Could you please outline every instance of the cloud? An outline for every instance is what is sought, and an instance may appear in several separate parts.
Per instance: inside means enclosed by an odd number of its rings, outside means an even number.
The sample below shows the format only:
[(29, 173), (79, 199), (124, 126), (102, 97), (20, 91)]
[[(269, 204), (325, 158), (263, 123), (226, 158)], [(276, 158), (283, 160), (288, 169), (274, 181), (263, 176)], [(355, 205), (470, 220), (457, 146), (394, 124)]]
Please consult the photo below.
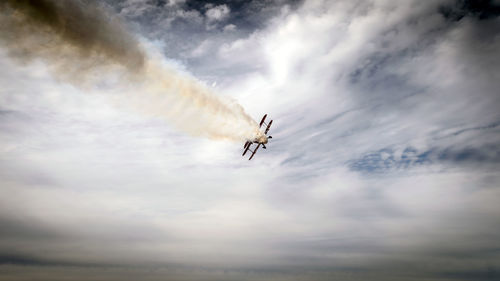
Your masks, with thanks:
[(213, 7), (209, 7), (205, 13), (206, 17), (209, 22), (222, 21), (227, 18), (229, 17), (230, 10), (228, 6), (225, 4), (221, 4), (223, 5), (218, 5)]
[(219, 23), (225, 21), (228, 17), (229, 19), (230, 12), (230, 8), (225, 4), (214, 6), (213, 7), (207, 4), (209, 6), (205, 6), (208, 8), (205, 13), (206, 19), (206, 28), (209, 29), (214, 29), (218, 24)]
[(227, 24), (229, 25), (224, 26), (223, 30), (225, 31), (223, 32), (231, 32), (236, 30), (237, 29), (236, 25), (232, 24)]
[[(209, 84), (215, 80), (221, 94), (238, 100), (256, 120), (266, 113), (273, 119), (272, 138), (267, 150), (259, 151), (251, 162), (240, 158), (242, 144), (202, 140), (183, 135), (161, 120), (117, 109), (113, 104), (120, 93), (109, 90), (91, 94), (55, 80), (42, 62), (19, 66), (5, 56), (1, 56), (0, 127), (0, 211), (3, 228), (0, 232), (0, 262), (10, 275), (0, 275), (0, 279), (29, 278), (43, 274), (57, 280), (73, 276), (80, 280), (111, 279), (176, 280), (363, 280), (496, 279), (499, 270), (498, 185), (498, 106), (498, 16), (464, 9), (464, 1), (308, 1), (276, 7), (257, 0), (239, 7), (227, 2), (230, 12), (219, 27), (235, 24), (235, 31), (205, 30), (204, 5), (188, 1), (172, 6), (133, 1), (107, 4), (121, 12), (131, 28), (165, 46), (165, 53)], [(174, 19), (163, 29), (158, 28), (164, 18)], [(262, 26), (251, 23), (264, 14)], [(460, 17), (449, 16), (449, 10), (460, 11)]]

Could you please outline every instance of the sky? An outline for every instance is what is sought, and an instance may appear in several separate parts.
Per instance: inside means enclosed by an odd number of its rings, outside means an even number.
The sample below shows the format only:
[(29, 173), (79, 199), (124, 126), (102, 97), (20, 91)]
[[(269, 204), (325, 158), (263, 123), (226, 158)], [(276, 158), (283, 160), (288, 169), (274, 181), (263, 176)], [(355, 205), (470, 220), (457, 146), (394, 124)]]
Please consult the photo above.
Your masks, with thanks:
[[(257, 122), (266, 112), (273, 121), (268, 149), (260, 149), (251, 161), (241, 156), (244, 142), (194, 134), (182, 126), (199, 111), (176, 115), (192, 105), (185, 100), (157, 104), (153, 113), (136, 104), (156, 103), (156, 96), (141, 92), (138, 79), (116, 80), (114, 67), (99, 67), (99, 61), (76, 61), (61, 48), (47, 60), (42, 51), (27, 57), (14, 52), (24, 38), (0, 27), (0, 280), (498, 280), (500, 276), (500, 68), (500, 1), (434, 0), (239, 1), (137, 0), (69, 1), (88, 11), (100, 10), (106, 17), (93, 24), (124, 53), (111, 52), (103, 60), (127, 58), (127, 63), (140, 56), (129, 43), (136, 41), (176, 74), (211, 90), (218, 99), (238, 104)], [(2, 3), (2, 23), (13, 13)], [(99, 28), (109, 23), (119, 22), (119, 29)], [(90, 68), (92, 79), (79, 82)], [(177, 113), (163, 119), (161, 111)], [(169, 97), (171, 88), (157, 95)], [(48, 48), (59, 42), (47, 40)]]

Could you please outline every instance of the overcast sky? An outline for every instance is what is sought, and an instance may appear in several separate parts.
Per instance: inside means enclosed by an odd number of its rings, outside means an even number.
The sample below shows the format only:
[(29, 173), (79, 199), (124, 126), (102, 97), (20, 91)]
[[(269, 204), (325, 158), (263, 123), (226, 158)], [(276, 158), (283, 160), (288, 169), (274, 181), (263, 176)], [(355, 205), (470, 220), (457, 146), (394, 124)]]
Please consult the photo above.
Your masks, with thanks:
[(55, 76), (43, 60), (18, 61), (10, 56), (3, 40), (0, 49), (0, 280), (498, 280), (500, 273), (500, 2), (477, 0), (264, 1), (108, 0), (98, 3), (107, 14), (119, 18), (134, 37), (163, 54), (169, 65), (200, 80), (221, 96), (236, 100), (257, 121), (266, 113), (274, 120), (268, 150), (260, 150), (251, 162), (241, 156), (243, 143), (192, 137), (163, 120), (119, 107), (120, 94), (71, 84)]

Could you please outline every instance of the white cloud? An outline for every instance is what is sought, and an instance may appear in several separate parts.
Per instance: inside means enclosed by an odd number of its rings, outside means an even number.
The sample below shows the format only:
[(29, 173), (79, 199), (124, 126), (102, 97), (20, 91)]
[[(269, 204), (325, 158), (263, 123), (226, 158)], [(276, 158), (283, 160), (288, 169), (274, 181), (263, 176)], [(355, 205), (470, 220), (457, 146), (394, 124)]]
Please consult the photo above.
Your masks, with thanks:
[(219, 5), (212, 7), (206, 7), (209, 8), (205, 13), (206, 19), (206, 26), (207, 30), (210, 30), (215, 28), (219, 22), (223, 22), (224, 21), (228, 18), (230, 13), (230, 8), (225, 4), (221, 4), (223, 5)]
[(212, 49), (213, 45), (213, 42), (208, 39), (206, 40), (205, 40), (200, 44), (193, 50), (192, 50), (190, 55), (193, 57), (198, 57), (202, 56), (207, 55), (207, 51), (208, 52)]
[(199, 12), (195, 10), (180, 10), (180, 9), (176, 11), (176, 17), (182, 18), (189, 21), (193, 23), (201, 23), (203, 20), (203, 18)]
[(170, 6), (174, 6), (183, 4), (187, 1), (185, 0), (168, 0), (168, 4), (166, 5)]
[(207, 16), (208, 21), (212, 22), (215, 21), (222, 21), (226, 19), (229, 15), (230, 11), (229, 7), (225, 4), (221, 4), (223, 5), (219, 5), (212, 7), (211, 7), (205, 12), (206, 18)]
[(223, 31), (226, 32), (232, 32), (236, 30), (237, 29), (236, 25), (232, 24), (227, 24), (229, 25), (224, 26)]

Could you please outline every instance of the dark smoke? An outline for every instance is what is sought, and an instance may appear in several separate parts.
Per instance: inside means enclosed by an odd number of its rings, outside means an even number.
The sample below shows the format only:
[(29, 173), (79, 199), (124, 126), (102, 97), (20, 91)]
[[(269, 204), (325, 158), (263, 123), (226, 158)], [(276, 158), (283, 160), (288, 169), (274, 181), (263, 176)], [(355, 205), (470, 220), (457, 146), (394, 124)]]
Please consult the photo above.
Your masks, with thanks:
[(19, 61), (26, 62), (41, 61), (42, 67), (46, 67), (54, 73), (58, 79), (99, 92), (100, 88), (119, 89), (121, 95), (116, 104), (149, 115), (165, 118), (180, 128), (194, 135), (239, 141), (254, 139), (262, 134), (256, 122), (237, 103), (217, 96), (207, 87), (194, 78), (175, 71), (164, 64), (162, 55), (154, 50), (143, 51), (139, 42), (131, 34), (127, 32), (117, 18), (109, 14), (95, 2), (83, 0), (0, 0), (0, 50)]
[(24, 61), (28, 61), (38, 58), (43, 59), (57, 74), (65, 76), (74, 75), (87, 76), (89, 71), (99, 67), (111, 65), (118, 65), (125, 68), (129, 71), (134, 72), (142, 68), (145, 58), (137, 40), (125, 30), (117, 19), (109, 15), (93, 1), (63, 0), (2, 0), (0, 4), (0, 39), (11, 57)]

